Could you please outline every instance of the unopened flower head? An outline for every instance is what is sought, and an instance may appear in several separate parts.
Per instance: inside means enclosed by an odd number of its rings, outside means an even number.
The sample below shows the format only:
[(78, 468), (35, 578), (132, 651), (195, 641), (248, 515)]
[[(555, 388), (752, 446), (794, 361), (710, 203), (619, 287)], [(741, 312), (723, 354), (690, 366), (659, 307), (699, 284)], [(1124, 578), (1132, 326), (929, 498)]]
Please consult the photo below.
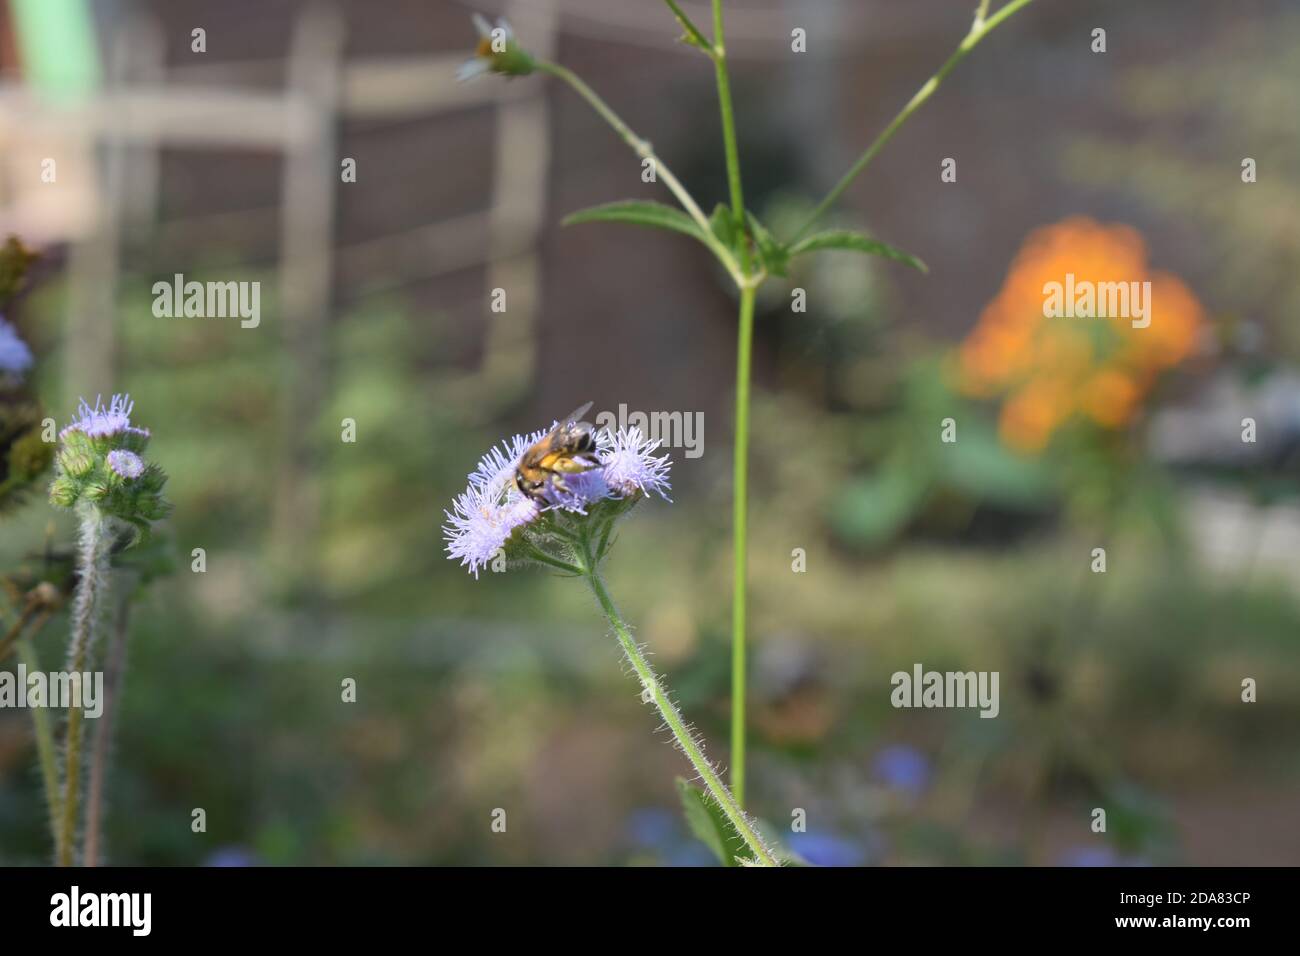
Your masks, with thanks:
[(20, 382), (33, 363), (33, 356), (27, 345), (19, 336), (14, 327), (0, 316), (0, 380), (9, 377)]
[(473, 18), (479, 37), (474, 56), (460, 67), (457, 74), (457, 80), (464, 82), (489, 72), (509, 76), (525, 76), (535, 71), (537, 62), (519, 46), (509, 25), (504, 19), (499, 19), (495, 27), (477, 13)]
[(126, 450), (113, 450), (107, 454), (106, 461), (110, 469), (120, 477), (127, 479), (139, 478), (145, 472), (145, 465), (143, 460), (133, 452)]
[(56, 476), (50, 490), (51, 503), (64, 508), (91, 507), (104, 516), (132, 526), (140, 537), (147, 532), (152, 522), (165, 516), (171, 508), (161, 493), (167, 479), (161, 468), (146, 461), (144, 454), (150, 439), (150, 431), (132, 423), (133, 404), (128, 395), (114, 395), (106, 407), (99, 398), (93, 407), (83, 400), (79, 405), (77, 417), (60, 432), (60, 446), (56, 461)]
[(468, 478), (468, 489), (454, 499), (443, 530), (449, 557), (458, 561), (476, 575), (500, 553), (510, 558), (525, 558), (532, 549), (554, 554), (556, 524), (577, 532), (610, 523), (625, 514), (635, 502), (652, 491), (667, 499), (669, 463), (667, 456), (652, 456), (657, 444), (646, 442), (635, 429), (610, 436), (605, 430), (595, 432), (597, 468), (564, 476), (563, 487), (547, 486), (542, 502), (525, 497), (515, 485), (515, 472), (525, 452), (550, 430), (544, 429), (525, 435), (517, 435), (488, 451)]

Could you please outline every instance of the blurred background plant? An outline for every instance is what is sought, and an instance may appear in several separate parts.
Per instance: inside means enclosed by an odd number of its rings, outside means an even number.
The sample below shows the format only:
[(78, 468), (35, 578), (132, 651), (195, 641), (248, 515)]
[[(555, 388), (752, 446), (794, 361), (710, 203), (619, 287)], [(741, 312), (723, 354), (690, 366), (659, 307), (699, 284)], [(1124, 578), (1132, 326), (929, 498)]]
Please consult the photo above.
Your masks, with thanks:
[[(709, 863), (680, 816), (679, 755), (644, 741), (645, 714), (585, 596), (533, 574), (501, 574), (473, 589), (440, 551), (442, 508), (483, 446), (580, 403), (704, 413), (704, 455), (674, 458), (674, 507), (626, 526), (609, 586), (708, 739), (727, 737), (730, 377), (734, 322), (727, 280), (681, 236), (554, 226), (569, 211), (654, 185), (584, 106), (532, 80), (456, 85), (474, 8), (498, 15), (588, 78), (712, 205), (727, 194), (710, 118), (716, 93), (643, 2), (458, 3), (394, 3), (383, 18), (362, 2), (335, 5), (335, 33), (305, 5), (161, 3), (85, 4), (87, 32), (54, 31), (50, 58), (12, 1), (0, 49), (0, 235), (14, 230), (42, 253), (40, 281), (5, 313), (37, 359), (27, 383), (48, 416), (67, 416), (79, 392), (127, 390), (148, 409), (169, 483), (180, 575), (141, 597), (106, 800), (106, 845), (116, 863)], [(850, 217), (925, 259), (930, 276), (848, 255), (804, 260), (757, 305), (751, 482), (752, 811), (812, 863), (1296, 863), (1300, 858), (1294, 803), (1300, 742), (1297, 459), (1296, 244), (1285, 224), (1297, 150), (1284, 81), (1300, 22), (1286, 1), (1039, 4), (999, 29), (846, 195)], [(771, 228), (795, 223), (969, 25), (969, 12), (938, 1), (837, 3), (729, 2), (729, 46), (749, 204)], [(1077, 242), (1119, 223), (1141, 236), (1147, 271), (1178, 276), (1200, 311), (1181, 359), (1149, 370), (1116, 426), (1080, 410), (1056, 423), (1038, 449), (1011, 442), (1002, 421), (1029, 378), (962, 389), (963, 350), (1010, 304), (1004, 293), (1041, 228)], [(0, 709), (0, 861), (44, 862), (49, 854), (29, 715)], [(891, 709), (889, 675), (921, 661), (928, 669), (1001, 670), (1002, 715)], [(81, 103), (109, 95), (114, 45), (126, 48), (126, 77), (185, 105), (128, 141), (119, 180)], [(153, 317), (149, 286), (179, 272), (188, 280), (263, 281), (263, 324)], [(0, 564), (21, 590), (65, 574), (70, 524), (35, 504), (0, 520)], [(338, 82), (311, 88), (331, 146), (285, 154), (259, 120), (315, 63)], [(1113, 370), (1130, 334), (1110, 323), (1080, 368)], [(211, 112), (215, 92), (253, 99), (239, 125)], [(59, 77), (59, 61), (98, 64), (91, 78)], [(42, 156), (59, 156), (58, 186), (38, 181)], [(809, 55), (790, 55), (792, 27), (808, 29)], [(1245, 676), (1261, 679), (1258, 704), (1239, 702)], [(1111, 34), (1108, 54), (1088, 50), (1098, 22)], [(1108, 833), (1088, 829), (1094, 806), (1109, 808)], [(1259, 183), (1240, 181), (1244, 156), (1259, 159)], [(1257, 444), (1239, 440), (1246, 415), (1259, 421)], [(491, 289), (508, 289), (508, 312), (491, 312)], [(1090, 572), (1093, 548), (1107, 548), (1108, 572)], [(957, 443), (938, 442), (945, 417), (957, 420)], [(1120, 407), (1121, 390), (1101, 390), (1097, 408)], [(357, 680), (357, 703), (340, 703), (343, 678)], [(508, 833), (490, 831), (495, 807), (509, 812)], [(207, 809), (207, 832), (190, 831), (193, 807)], [(952, 156), (959, 181), (940, 182), (941, 159)], [(191, 52), (194, 27), (207, 29), (207, 54)], [(808, 312), (791, 312), (791, 289), (807, 291)], [(343, 418), (357, 422), (357, 443), (339, 441)], [(356, 159), (356, 182), (339, 179), (343, 157)]]

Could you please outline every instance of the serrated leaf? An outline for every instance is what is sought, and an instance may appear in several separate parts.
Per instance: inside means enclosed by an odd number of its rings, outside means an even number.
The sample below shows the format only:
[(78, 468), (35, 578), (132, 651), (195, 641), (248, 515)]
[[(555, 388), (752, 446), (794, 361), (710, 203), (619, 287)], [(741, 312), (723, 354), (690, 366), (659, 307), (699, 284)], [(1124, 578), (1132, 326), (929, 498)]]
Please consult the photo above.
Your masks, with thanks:
[(702, 230), (686, 213), (673, 207), (653, 201), (628, 200), (608, 203), (577, 211), (564, 218), (561, 223), (565, 226), (593, 222), (618, 222), (680, 232), (702, 241), (707, 240)]
[(831, 230), (812, 235), (794, 244), (788, 251), (791, 258), (814, 251), (827, 250), (853, 251), (879, 256), (906, 264), (923, 272), (928, 272), (928, 267), (918, 258), (864, 234), (848, 230)]
[(720, 808), (705, 793), (679, 776), (676, 781), (686, 820), (691, 832), (710, 849), (724, 866), (734, 867), (739, 865), (738, 858), (746, 849), (744, 843), (736, 833)]

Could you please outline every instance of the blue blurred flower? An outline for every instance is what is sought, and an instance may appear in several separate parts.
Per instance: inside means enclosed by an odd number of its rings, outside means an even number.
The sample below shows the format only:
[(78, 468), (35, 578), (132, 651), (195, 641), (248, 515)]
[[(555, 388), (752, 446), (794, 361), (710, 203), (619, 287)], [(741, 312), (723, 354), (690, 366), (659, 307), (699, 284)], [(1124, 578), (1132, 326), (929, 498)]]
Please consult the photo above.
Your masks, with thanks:
[(249, 849), (238, 846), (225, 846), (217, 849), (206, 858), (203, 865), (208, 867), (227, 868), (252, 867), (259, 866), (260, 862), (254, 853)]
[(824, 867), (848, 867), (864, 865), (866, 857), (865, 848), (853, 841), (827, 831), (810, 831), (802, 833), (792, 833), (788, 839), (790, 849), (812, 865)]
[(4, 318), (0, 316), (0, 375), (11, 375), (21, 380), (33, 363), (33, 356), (27, 345), (18, 335), (17, 331)]
[(642, 808), (632, 812), (627, 820), (626, 827), (629, 838), (638, 848), (649, 849), (661, 848), (675, 841), (679, 834), (676, 815), (662, 808)]
[(1066, 849), (1058, 858), (1056, 865), (1067, 867), (1142, 867), (1150, 865), (1148, 861), (1140, 857), (1121, 857), (1110, 845), (1093, 846), (1077, 846)]
[(931, 768), (929, 760), (916, 748), (902, 744), (885, 747), (877, 754), (873, 764), (874, 775), (888, 787), (913, 797), (920, 796), (928, 788), (931, 777)]
[(701, 867), (718, 866), (719, 862), (712, 852), (703, 844), (695, 840), (679, 842), (665, 854), (664, 864), (671, 867)]

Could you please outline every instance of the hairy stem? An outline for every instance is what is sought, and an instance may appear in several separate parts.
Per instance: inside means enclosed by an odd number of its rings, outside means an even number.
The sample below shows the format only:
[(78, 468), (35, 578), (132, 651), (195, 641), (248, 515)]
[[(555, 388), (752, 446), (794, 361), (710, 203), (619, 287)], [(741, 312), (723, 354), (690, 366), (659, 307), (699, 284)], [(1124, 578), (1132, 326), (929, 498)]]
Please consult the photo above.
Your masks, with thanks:
[(127, 644), (131, 602), (128, 596), (122, 600), (117, 610), (111, 645), (109, 650), (102, 712), (96, 723), (94, 739), (92, 746), (86, 805), (86, 830), (84, 862), (87, 867), (95, 867), (99, 864), (102, 827), (101, 819), (104, 791), (111, 758), (112, 735), (117, 708), (123, 686), (127, 660)]
[(977, 44), (1000, 24), (1033, 0), (1013, 0), (986, 20), (983, 15), (987, 10), (987, 0), (982, 0), (971, 29), (956, 50), (940, 68), (920, 89), (859, 157), (846, 173), (812, 212), (799, 230), (789, 241), (791, 245), (801, 239), (840, 197), (857, 176), (861, 173), (907, 121), (933, 94), (941, 83)]
[(656, 155), (651, 144), (637, 135), (577, 74), (563, 66), (539, 59), (536, 64), (538, 70), (563, 81), (578, 93), (639, 157), (652, 160), (657, 178), (662, 180), (701, 230), (701, 238), (738, 283), (743, 282), (743, 274), (731, 253), (714, 236), (708, 219), (690, 194), (660, 157)]
[[(57, 846), (60, 815), (60, 799), (56, 751), (52, 723), (46, 707), (31, 707), (31, 712), (36, 746), (46, 803), (51, 835)], [(39, 672), (40, 662), (30, 637), (19, 640), (16, 645), (18, 658), (29, 673)], [(31, 636), (36, 633), (47, 618), (48, 614), (38, 618)]]
[[(82, 675), (98, 633), (99, 613), (109, 584), (109, 549), (112, 537), (109, 521), (92, 506), (84, 506), (79, 512), (81, 527), (79, 563), (80, 578), (73, 608), (67, 667), (74, 688), (80, 692), (80, 702), (84, 702), (84, 689), (81, 685)], [(82, 765), (83, 707), (69, 706), (65, 754), (64, 786), (61, 807), (62, 816), (57, 844), (57, 858), (60, 865), (69, 866), (74, 864)]]
[(528, 547), (528, 555), (529, 559), (574, 575), (582, 575), (582, 569), (578, 567), (546, 553), (540, 548), (530, 543)]
[(779, 862), (706, 757), (701, 743), (692, 734), (661, 681), (656, 675), (616, 608), (604, 584), (591, 551), (587, 549), (583, 557), (586, 578), (614, 631), (649, 700), (653, 701), (678, 744), (713, 798), (754, 855), (755, 862), (767, 866), (778, 866)]

